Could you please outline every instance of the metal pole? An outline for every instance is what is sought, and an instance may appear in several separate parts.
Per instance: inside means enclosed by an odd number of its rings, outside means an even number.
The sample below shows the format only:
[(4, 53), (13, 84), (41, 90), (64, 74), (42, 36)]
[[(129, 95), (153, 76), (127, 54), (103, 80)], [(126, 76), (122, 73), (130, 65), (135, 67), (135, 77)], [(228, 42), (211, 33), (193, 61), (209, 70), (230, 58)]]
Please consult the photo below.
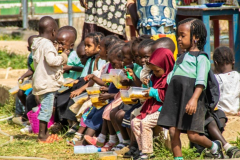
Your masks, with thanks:
[(72, 19), (73, 21), (72, 14), (72, 0), (68, 0), (68, 23), (71, 27), (73, 24)]
[(27, 29), (28, 27), (28, 0), (22, 0), (22, 4), (23, 10), (22, 15), (23, 19), (22, 24), (23, 22), (23, 29)]

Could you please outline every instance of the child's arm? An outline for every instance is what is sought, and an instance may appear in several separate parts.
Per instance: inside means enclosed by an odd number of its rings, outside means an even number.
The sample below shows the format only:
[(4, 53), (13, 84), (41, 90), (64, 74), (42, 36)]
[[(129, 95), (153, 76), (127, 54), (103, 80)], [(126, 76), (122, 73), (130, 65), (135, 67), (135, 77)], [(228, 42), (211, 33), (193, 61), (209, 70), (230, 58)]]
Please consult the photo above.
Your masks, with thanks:
[(117, 94), (115, 93), (101, 93), (99, 96), (99, 100), (104, 101), (110, 99), (114, 99), (114, 96)]
[(188, 102), (185, 109), (186, 109), (186, 113), (190, 115), (195, 114), (197, 109), (197, 103), (200, 96), (204, 88), (204, 86), (202, 85), (197, 85), (194, 92), (192, 97), (191, 98)]
[(128, 69), (124, 69), (125, 75), (127, 71), (131, 77), (132, 75), (133, 80), (131, 84), (129, 85), (134, 86), (141, 87), (142, 83), (138, 77), (136, 75), (131, 68), (126, 68)]
[(97, 83), (98, 85), (103, 86), (105, 85), (105, 82), (101, 81), (103, 80), (99, 78), (93, 74), (90, 74), (86, 76), (87, 81), (88, 80), (91, 80)]
[(200, 55), (197, 57), (196, 70), (196, 75), (195, 90), (192, 97), (191, 98), (188, 102), (186, 106), (186, 113), (190, 115), (195, 114), (197, 109), (197, 103), (200, 96), (202, 92), (207, 86), (208, 72), (209, 74), (210, 68), (210, 62), (206, 56), (204, 55)]
[(57, 54), (51, 51), (50, 51), (46, 53), (45, 56), (46, 62), (47, 62), (49, 66), (53, 66), (53, 67), (57, 66), (61, 66), (62, 64), (66, 64), (67, 62), (67, 54), (65, 53), (60, 54), (62, 55), (55, 55)]
[[(140, 80), (143, 84), (144, 82), (144, 80), (150, 75), (151, 69), (146, 65), (144, 65), (143, 68), (140, 73)], [(146, 84), (145, 83), (145, 85), (146, 85)]]
[(152, 88), (151, 86), (151, 88), (145, 91), (142, 91), (146, 93), (145, 96), (146, 97), (151, 97), (155, 98), (158, 102), (162, 102), (162, 99), (161, 101), (160, 97), (158, 93), (158, 89)]
[(23, 80), (23, 79), (32, 75), (33, 75), (34, 72), (32, 70), (28, 69), (27, 72), (22, 75), (18, 80), (19, 82), (19, 80)]
[(82, 72), (83, 68), (83, 67), (74, 66), (68, 65), (64, 65), (63, 68), (64, 71), (69, 71), (70, 70), (80, 72)]

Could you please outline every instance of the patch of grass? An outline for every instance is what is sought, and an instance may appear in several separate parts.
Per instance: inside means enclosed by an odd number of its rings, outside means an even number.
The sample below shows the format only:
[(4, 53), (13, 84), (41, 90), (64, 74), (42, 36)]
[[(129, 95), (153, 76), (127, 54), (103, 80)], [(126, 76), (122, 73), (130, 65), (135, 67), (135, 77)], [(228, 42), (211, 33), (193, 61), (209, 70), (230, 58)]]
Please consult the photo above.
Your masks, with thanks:
[(239, 149), (240, 147), (240, 133), (238, 131), (238, 136), (236, 137), (236, 141), (230, 141), (230, 143), (238, 147)]
[[(159, 137), (154, 138), (154, 151), (156, 158), (154, 159), (158, 160), (156, 159), (173, 160), (174, 158), (173, 154), (165, 145), (165, 141), (163, 137), (164, 137), (163, 133), (158, 136)], [(182, 148), (182, 154), (184, 158), (185, 159), (189, 160), (194, 159), (200, 159), (199, 156), (200, 156), (199, 153), (194, 152), (197, 150), (195, 148), (191, 149), (192, 148)]]
[(1, 36), (0, 34), (0, 40), (10, 41), (13, 40), (21, 40), (22, 39), (21, 35), (16, 34), (10, 35), (6, 34), (2, 34)]
[[(66, 143), (66, 139), (62, 140), (62, 141), (51, 144), (41, 144), (37, 143), (37, 135), (33, 134), (20, 134), (19, 130), (23, 127), (14, 124), (10, 124), (6, 121), (4, 122), (0, 122), (1, 130), (9, 134), (14, 136), (14, 141), (2, 147), (0, 147), (0, 155), (3, 156), (13, 156), (34, 157), (38, 157), (57, 160), (66, 160), (68, 159), (75, 160), (79, 159), (84, 160), (96, 160), (98, 155), (96, 154), (87, 155), (73, 154), (73, 147), (71, 146), (67, 146)], [(6, 139), (2, 139), (1, 135), (0, 138), (0, 142), (5, 142), (8, 140)]]
[[(0, 148), (0, 156), (13, 156), (34, 157), (38, 157), (57, 160), (80, 160), (78, 159), (85, 160), (98, 160), (98, 154), (91, 154), (87, 155), (73, 154), (73, 146), (66, 146), (66, 137), (62, 141), (51, 144), (41, 144), (37, 143), (37, 135), (33, 134), (20, 134), (20, 129), (24, 127), (5, 121), (4, 122), (0, 122), (0, 126), (1, 130), (9, 134), (14, 136), (14, 141)], [(165, 141), (163, 138), (163, 134), (160, 134), (160, 136), (154, 139), (154, 151), (156, 156), (155, 160), (163, 159), (164, 160), (173, 160), (173, 154), (169, 149), (165, 147)], [(14, 97), (13, 99), (12, 95), (5, 105), (0, 105), (0, 117), (6, 115), (10, 115), (14, 114), (15, 106)], [(194, 149), (183, 148), (182, 151), (184, 159), (199, 159), (197, 154)], [(0, 144), (8, 141), (10, 137), (5, 137), (0, 134)], [(127, 160), (129, 159), (117, 158), (120, 160)], [(240, 146), (240, 139), (238, 143)]]
[(15, 111), (15, 101), (13, 96), (10, 96), (10, 97), (6, 102), (5, 104), (0, 104), (0, 119), (6, 117), (13, 115)]
[(27, 56), (25, 55), (18, 55), (14, 53), (8, 53), (8, 52), (4, 50), (0, 50), (0, 68), (5, 68), (12, 67), (14, 69), (22, 69), (27, 68)]

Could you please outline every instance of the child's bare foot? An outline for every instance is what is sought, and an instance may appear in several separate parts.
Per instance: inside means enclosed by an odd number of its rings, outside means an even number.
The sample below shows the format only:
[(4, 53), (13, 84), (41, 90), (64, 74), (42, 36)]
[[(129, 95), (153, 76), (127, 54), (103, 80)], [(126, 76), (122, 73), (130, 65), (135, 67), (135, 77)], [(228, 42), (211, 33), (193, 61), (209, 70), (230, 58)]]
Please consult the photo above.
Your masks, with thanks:
[(41, 143), (52, 143), (63, 139), (59, 137), (55, 134), (51, 134), (53, 135), (49, 135), (47, 139), (43, 140), (45, 139), (38, 139), (38, 142)]

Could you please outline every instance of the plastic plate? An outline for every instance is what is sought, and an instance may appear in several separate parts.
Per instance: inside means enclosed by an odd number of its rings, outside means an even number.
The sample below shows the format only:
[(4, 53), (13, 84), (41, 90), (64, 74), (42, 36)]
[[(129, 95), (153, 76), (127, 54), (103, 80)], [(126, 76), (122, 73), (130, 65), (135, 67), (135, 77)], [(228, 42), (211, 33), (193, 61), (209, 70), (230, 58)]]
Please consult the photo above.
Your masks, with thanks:
[(206, 3), (205, 5), (208, 7), (220, 7), (225, 3)]

